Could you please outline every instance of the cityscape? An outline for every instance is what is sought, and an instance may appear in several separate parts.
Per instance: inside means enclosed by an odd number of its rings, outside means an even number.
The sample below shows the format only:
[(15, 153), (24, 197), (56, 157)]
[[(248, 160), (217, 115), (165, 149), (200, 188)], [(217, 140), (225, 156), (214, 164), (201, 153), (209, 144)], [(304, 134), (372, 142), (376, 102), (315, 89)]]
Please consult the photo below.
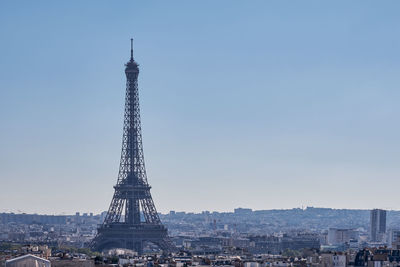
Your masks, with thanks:
[[(301, 94), (294, 97), (293, 103), (282, 101), (276, 105), (293, 115), (301, 112), (318, 119), (307, 126), (308, 121), (303, 119), (293, 133), (289, 134), (283, 125), (285, 116), (277, 112), (278, 123), (272, 124), (276, 135), (258, 134), (245, 127), (248, 121), (252, 121), (258, 125), (264, 125), (263, 121), (256, 118), (267, 110), (263, 109), (266, 103), (275, 104), (264, 100), (258, 111), (253, 113), (250, 119), (240, 118), (234, 110), (242, 108), (237, 103), (230, 106), (222, 101), (218, 105), (218, 111), (214, 110), (203, 95), (214, 96), (219, 94), (209, 88), (195, 97), (189, 97), (193, 92), (185, 96), (193, 100), (184, 100), (184, 96), (172, 93), (172, 98), (157, 100), (150, 98), (146, 91), (153, 88), (147, 80), (156, 81), (157, 85), (173, 91), (173, 87), (165, 81), (161, 82), (163, 75), (159, 72), (160, 78), (153, 74), (152, 70), (156, 73), (156, 69), (148, 68), (146, 58), (140, 52), (150, 48), (155, 53), (160, 44), (146, 47), (141, 44), (141, 39), (154, 38), (154, 34), (144, 35), (148, 30), (137, 30), (138, 34), (132, 33), (126, 36), (133, 29), (127, 29), (115, 39), (104, 40), (118, 52), (113, 55), (113, 51), (102, 51), (100, 55), (110, 55), (103, 65), (92, 63), (85, 57), (71, 61), (77, 65), (70, 68), (66, 62), (58, 61), (60, 73), (73, 75), (78, 72), (78, 65), (85, 64), (85, 68), (94, 70), (94, 74), (85, 80), (65, 79), (61, 76), (54, 76), (54, 92), (45, 90), (50, 95), (59, 99), (60, 110), (70, 105), (75, 106), (55, 122), (36, 116), (29, 117), (33, 122), (20, 136), (11, 134), (20, 126), (10, 127), (14, 118), (12, 114), (4, 120), (5, 130), (2, 137), (5, 149), (0, 156), (3, 161), (0, 165), (2, 189), (0, 209), (4, 210), (0, 214), (0, 267), (59, 267), (80, 266), (84, 267), (105, 266), (171, 267), (208, 266), (255, 267), (345, 267), (349, 266), (388, 267), (400, 266), (400, 210), (397, 206), (398, 190), (396, 153), (392, 149), (397, 146), (396, 126), (391, 116), (398, 118), (396, 112), (397, 104), (385, 90), (390, 90), (379, 87), (375, 93), (385, 91), (385, 101), (394, 107), (385, 109), (383, 101), (377, 110), (367, 105), (362, 114), (370, 112), (374, 113), (362, 118), (371, 123), (377, 119), (383, 128), (382, 132), (374, 132), (376, 136), (357, 147), (355, 152), (344, 149), (357, 142), (350, 138), (351, 127), (361, 127), (358, 120), (342, 124), (343, 129), (336, 128), (348, 117), (347, 113), (339, 116), (340, 123), (324, 132), (322, 122), (335, 123), (335, 116), (338, 116), (340, 108), (335, 106), (331, 114), (324, 109), (324, 105), (341, 104), (324, 95), (322, 106), (314, 105), (311, 100), (299, 111), (292, 105)], [(122, 131), (122, 144), (118, 146), (121, 156), (110, 158), (116, 148), (101, 148), (107, 146), (102, 139), (106, 128), (116, 128), (117, 123), (105, 123), (107, 115), (94, 115), (101, 124), (105, 124), (103, 130), (96, 129), (96, 125), (83, 118), (84, 123), (89, 131), (87, 144), (83, 139), (85, 134), (76, 124), (84, 113), (78, 115), (69, 122), (69, 116), (73, 116), (73, 110), (85, 93), (72, 93), (76, 85), (94, 80), (94, 84), (87, 86), (90, 88), (100, 86), (104, 81), (119, 89), (119, 100), (112, 100), (104, 96), (98, 110), (107, 109), (107, 105), (113, 106), (110, 110), (122, 105), (123, 111), (120, 115), (119, 130)], [(172, 149), (165, 149), (168, 154), (159, 158), (153, 156), (149, 157), (163, 166), (147, 165), (147, 151), (161, 155), (164, 145), (162, 137), (170, 129), (179, 125), (189, 125), (193, 123), (201, 126), (194, 130), (200, 134), (183, 138), (177, 130), (174, 135), (182, 137), (174, 140), (179, 140), (180, 144), (172, 144)], [(234, 21), (243, 9), (246, 14), (238, 20), (240, 25), (250, 23), (257, 29), (263, 29), (267, 24), (263, 13), (252, 6), (248, 14), (246, 10), (252, 5), (235, 2), (226, 19)], [(227, 110), (236, 114), (234, 120), (238, 120), (233, 130), (226, 124), (226, 132), (241, 132), (240, 136), (248, 136), (244, 139), (229, 139), (231, 134), (226, 134), (214, 144), (213, 134), (203, 135), (208, 131), (212, 132), (219, 127), (204, 130), (206, 124), (201, 124), (202, 120), (224, 125), (229, 118), (218, 120), (218, 113)], [(189, 101), (184, 109), (188, 114), (171, 112), (160, 120), (146, 114), (151, 110), (156, 110), (160, 103), (171, 101)], [(249, 153), (251, 147), (249, 139), (253, 138), (256, 145), (260, 144), (261, 149), (264, 139), (272, 139), (280, 137), (280, 145), (268, 147), (272, 154), (264, 158)], [(45, 114), (57, 112), (57, 104), (51, 107), (44, 105), (45, 99), (40, 97), (36, 98), (34, 94), (29, 95), (25, 90), (27, 102), (34, 98), (35, 106), (31, 111), (22, 108), (24, 114), (34, 113), (40, 110)], [(198, 84), (207, 83), (207, 77), (200, 79), (205, 74), (198, 70), (183, 76), (184, 66), (181, 71), (171, 72), (164, 76), (176, 80), (194, 79)], [(208, 161), (197, 160), (190, 153), (181, 158), (174, 156), (185, 150), (189, 139), (199, 144), (199, 159), (207, 158), (215, 164), (204, 164)], [(189, 6), (182, 5), (164, 6), (160, 4), (158, 13), (165, 15), (162, 9), (172, 12), (179, 7), (182, 12), (177, 12), (174, 16), (182, 16), (184, 11), (193, 16), (197, 15), (192, 9), (197, 3)], [(56, 138), (46, 140), (43, 136), (31, 138), (30, 133), (35, 133), (36, 129), (46, 130), (46, 123), (56, 125), (54, 133)], [(58, 170), (51, 173), (50, 179), (45, 178), (46, 174), (40, 167), (43, 155), (50, 146), (50, 151), (56, 151), (47, 165), (49, 170)], [(119, 62), (119, 75), (114, 79), (96, 72), (102, 68), (107, 69), (114, 60)], [(318, 144), (307, 143), (304, 151), (284, 151), (285, 144), (290, 144), (295, 147), (303, 135)], [(337, 141), (342, 138), (340, 145), (333, 144), (329, 149), (318, 154), (320, 158), (311, 155), (311, 151), (315, 151), (324, 139)], [(371, 25), (369, 20), (376, 21), (364, 14), (373, 14), (377, 3), (369, 2), (369, 9), (362, 12), (366, 17), (361, 17), (364, 23), (356, 23), (361, 29), (370, 29), (363, 24)], [(61, 14), (65, 12), (75, 15), (76, 9), (64, 5), (60, 12), (59, 6), (40, 4), (41, 8)], [(210, 141), (216, 148), (218, 142), (224, 142), (225, 140), (233, 149), (224, 154), (217, 149), (209, 151), (206, 144)], [(13, 32), (19, 29), (10, 22), (15, 22), (16, 13), (7, 14), (1, 10), (7, 24), (7, 31)], [(17, 139), (23, 143), (26, 154), (22, 153), (13, 154), (7, 140), (14, 142)], [(253, 60), (254, 65), (239, 64), (244, 72), (253, 68), (261, 77), (265, 74), (263, 65), (257, 65)], [(308, 24), (306, 17), (284, 18), (276, 16), (275, 21), (288, 21), (293, 26), (298, 22)], [(105, 174), (103, 167), (108, 168), (119, 159), (118, 174), (113, 178)], [(190, 107), (202, 102), (202, 110), (197, 112), (212, 114), (204, 117), (189, 115)], [(141, 128), (148, 124), (157, 122), (162, 126), (159, 131), (147, 132)], [(331, 31), (335, 32), (338, 26), (336, 22), (344, 12), (336, 10), (328, 20), (335, 22)], [(151, 5), (134, 3), (129, 4), (129, 10), (141, 9), (141, 15)], [(260, 8), (274, 8), (285, 12), (285, 7), (265, 2), (258, 4)], [(301, 51), (294, 46), (290, 49), (279, 46), (283, 50), (276, 49), (277, 53), (282, 55), (294, 51), (300, 55)], [(367, 91), (374, 78), (364, 75), (365, 83), (356, 84)], [(96, 9), (106, 13), (116, 7), (110, 4), (101, 3)], [(192, 23), (187, 29), (185, 24), (178, 34), (191, 32), (193, 26), (199, 22), (185, 18)], [(325, 3), (320, 6), (311, 2), (307, 4), (323, 12), (330, 6)], [(390, 57), (393, 63), (394, 74), (400, 70), (399, 60), (395, 57)], [(167, 167), (174, 162), (194, 175), (186, 176), (179, 168)], [(387, 133), (391, 128), (394, 133), (394, 139), (383, 144)], [(314, 22), (325, 22), (325, 18), (315, 17), (316, 12), (308, 11)], [(93, 107), (97, 103), (86, 103), (82, 103), (81, 113)], [(212, 19), (219, 25), (232, 29), (230, 25), (226, 26), (219, 15)], [(178, 123), (168, 123), (168, 117), (172, 116), (185, 118)], [(343, 99), (359, 100), (362, 96), (358, 95), (353, 99), (343, 90), (337, 94), (343, 94)], [(262, 163), (250, 164), (242, 159), (262, 158)], [(201, 183), (195, 178), (198, 170), (201, 176), (203, 169), (207, 175)], [(376, 95), (367, 93), (364, 97), (376, 105)], [(67, 16), (61, 20), (67, 25), (65, 29), (69, 29), (70, 24), (75, 21)], [(96, 159), (108, 167), (88, 164), (89, 159)], [(103, 28), (95, 26), (101, 36), (108, 36), (102, 31), (107, 28), (107, 24), (101, 24)], [(155, 143), (147, 150), (147, 135), (152, 136)], [(338, 159), (333, 155), (329, 155), (328, 151), (335, 151), (336, 147), (341, 147)], [(10, 86), (14, 80), (3, 75), (0, 79)], [(390, 12), (390, 6), (385, 6), (385, 12), (389, 12), (396, 23), (398, 15)], [(57, 91), (57, 81), (66, 86), (67, 91)], [(89, 143), (104, 152), (103, 156), (89, 148)], [(33, 64), (50, 70), (48, 65), (34, 60)], [(116, 23), (132, 21), (130, 13)], [(166, 66), (160, 60), (157, 64), (174, 68), (174, 60), (170, 60)], [(223, 100), (229, 99), (229, 93), (236, 94), (234, 87), (231, 92), (225, 90)], [(72, 157), (75, 161), (65, 161), (69, 148), (72, 152)], [(13, 10), (16, 6), (10, 3), (2, 3), (3, 7)], [(87, 14), (88, 18), (95, 18), (98, 23), (107, 21), (106, 16), (99, 19)], [(305, 168), (303, 173), (311, 176), (295, 176), (301, 167)], [(286, 208), (287, 203), (293, 203), (293, 201), (302, 207)], [(251, 19), (253, 14), (259, 15), (260, 22), (255, 23)], [(270, 84), (265, 82), (255, 82), (256, 87), (266, 85), (268, 89)], [(35, 7), (28, 5), (22, 9), (24, 14), (28, 10), (34, 10)], [(100, 95), (105, 92), (100, 89), (87, 94)], [(86, 10), (91, 10), (92, 6), (87, 3), (80, 7)], [(29, 79), (24, 77), (21, 81), (25, 86), (29, 86)], [(329, 207), (324, 207), (325, 201), (329, 200), (329, 196), (333, 196)], [(356, 161), (348, 153), (354, 153), (363, 163)], [(345, 21), (352, 26), (354, 17), (350, 16)], [(64, 124), (72, 128), (67, 134), (63, 130)], [(33, 14), (45, 15), (50, 13), (36, 10)], [(200, 60), (202, 56), (197, 49), (193, 54)], [(138, 29), (141, 24), (136, 21), (130, 26)], [(319, 39), (311, 36), (299, 38), (311, 39), (311, 43)], [(13, 99), (14, 92), (7, 92), (6, 98)], [(375, 140), (381, 146), (378, 151), (371, 140)], [(251, 206), (251, 199), (258, 199), (256, 207)], [(83, 174), (75, 179), (70, 171)], [(49, 36), (42, 36), (36, 40), (51, 40)], [(323, 68), (329, 69), (337, 63), (331, 62)], [(216, 78), (211, 78), (212, 81), (223, 80), (224, 74)], [(314, 135), (306, 131), (312, 129), (322, 135)], [(94, 177), (95, 169), (100, 169), (100, 177)], [(59, 17), (53, 17), (49, 20), (46, 16), (45, 21), (58, 21)], [(163, 19), (157, 18), (158, 26), (164, 25)], [(263, 131), (271, 129), (269, 123), (265, 123)], [(307, 113), (309, 106), (317, 107), (311, 113)], [(376, 163), (369, 162), (374, 157), (381, 157)], [(190, 210), (182, 211), (181, 206), (189, 205)], [(172, 50), (172, 56), (185, 50)], [(323, 173), (317, 179), (311, 177), (319, 172)], [(268, 168), (263, 168), (269, 160), (273, 162)], [(76, 20), (87, 19), (86, 16), (77, 16)], [(303, 66), (308, 66), (307, 60), (301, 59)], [(343, 172), (353, 173), (352, 177), (343, 175)], [(304, 205), (299, 203), (320, 203), (317, 205)], [(392, 204), (394, 208), (385, 208), (386, 203)], [(114, 14), (125, 14), (123, 8)], [(174, 18), (166, 16), (168, 22), (172, 23)], [(223, 34), (219, 32), (214, 38), (222, 38)], [(275, 184), (281, 184), (281, 191), (275, 188)], [(258, 100), (252, 99), (248, 109)], [(360, 128), (356, 138), (362, 139)], [(315, 24), (317, 31), (326, 31)], [(224, 161), (223, 154), (228, 158), (232, 156), (231, 160)], [(54, 25), (47, 25), (43, 28), (50, 27), (52, 33)], [(292, 34), (296, 32), (280, 26)], [(368, 65), (368, 62), (360, 62), (360, 66)], [(259, 52), (254, 55), (255, 59), (263, 53)], [(185, 64), (196, 64), (189, 59)], [(375, 175), (376, 170), (383, 170), (379, 175)], [(229, 6), (228, 2), (223, 2), (222, 7)], [(42, 201), (43, 205), (37, 205), (35, 201)], [(158, 168), (164, 169), (159, 172), (152, 172)], [(244, 95), (237, 99), (246, 101)], [(51, 86), (42, 81), (43, 87)], [(62, 46), (66, 48), (77, 49), (72, 46)], [(249, 56), (253, 50), (247, 47)], [(21, 210), (35, 210), (35, 212), (25, 212)], [(158, 117), (164, 113), (160, 108)], [(393, 22), (384, 22), (393, 27)], [(13, 51), (9, 45), (1, 44)], [(120, 62), (120, 51), (124, 59)], [(296, 81), (289, 86), (296, 87)], [(257, 42), (254, 34), (253, 45)], [(353, 3), (352, 9), (359, 7)], [(139, 15), (139, 20), (147, 20)], [(9, 72), (16, 71), (11, 66)], [(37, 142), (39, 149), (33, 148)], [(274, 170), (276, 164), (282, 166)], [(81, 38), (82, 44), (88, 41)], [(53, 166), (52, 162), (62, 163)], [(75, 213), (65, 212), (74, 209)], [(182, 25), (180, 19), (176, 25)], [(43, 76), (45, 81), (51, 78)], [(82, 210), (91, 210), (91, 212), (82, 212)], [(73, 28), (78, 32), (83, 29)], [(280, 175), (273, 172), (280, 170)], [(381, 124), (383, 120), (389, 125)], [(352, 61), (345, 56), (344, 60)], [(33, 74), (30, 79), (36, 80)], [(197, 195), (186, 192), (197, 192)], [(164, 107), (173, 106), (168, 103)], [(65, 139), (72, 141), (63, 143)], [(204, 144), (204, 152), (200, 148)], [(106, 200), (110, 206), (104, 205)], [(109, 35), (116, 29), (112, 28)], [(315, 56), (313, 51), (308, 54)], [(229, 74), (231, 79), (235, 74)], [(51, 161), (57, 158), (61, 161)], [(231, 209), (237, 203), (242, 203)], [(86, 35), (90, 32), (83, 30)], [(374, 124), (369, 130), (373, 131)], [(17, 162), (18, 168), (13, 167)], [(200, 23), (202, 28), (206, 24)], [(145, 29), (149, 26), (141, 25)], [(232, 144), (228, 141), (236, 140)], [(253, 180), (253, 176), (260, 178)], [(21, 181), (14, 181), (20, 177)], [(276, 159), (282, 160), (279, 164)], [(233, 184), (238, 187), (229, 187)], [(15, 118), (19, 116), (16, 111)], [(160, 173), (163, 180), (159, 179)], [(35, 187), (40, 188), (35, 192)], [(56, 98), (50, 98), (52, 102)], [(29, 156), (31, 152), (35, 156)], [(298, 177), (304, 177), (295, 181)], [(213, 29), (209, 28), (211, 34)], [(316, 69), (312, 68), (316, 74)], [(384, 81), (389, 83), (389, 79)], [(109, 132), (109, 136), (114, 136)], [(368, 132), (363, 133), (368, 136)]]
[[(393, 266), (400, 260), (400, 229), (397, 227), (400, 224), (400, 211), (368, 210), (345, 210), (307, 207), (303, 209), (291, 209), (291, 210), (252, 210), (247, 208), (237, 208), (233, 212), (224, 212), (225, 213), (205, 211), (201, 213), (170, 212), (159, 216), (169, 231), (169, 236), (179, 252), (161, 257), (160, 249), (150, 244), (144, 247), (144, 255), (160, 255), (161, 258), (140, 258), (136, 252), (119, 252), (118, 264), (156, 264), (157, 261), (162, 261), (162, 264), (173, 264), (179, 266), (194, 264), (194, 265), (267, 265), (267, 266), (365, 266), (369, 264), (391, 263)], [(100, 259), (97, 254), (89, 252), (88, 247), (96, 235), (98, 226), (101, 225), (107, 214), (107, 211), (100, 214), (82, 214), (55, 216), (54, 215), (0, 213), (2, 255), (19, 255), (29, 253), (43, 258), (51, 259), (52, 264), (56, 266), (70, 262), (83, 266), (94, 263), (90, 256), (97, 255), (97, 261), (117, 260), (107, 255)], [(64, 255), (62, 257), (51, 257), (51, 255)], [(66, 256), (61, 253), (68, 253), (67, 259), (62, 258)]]

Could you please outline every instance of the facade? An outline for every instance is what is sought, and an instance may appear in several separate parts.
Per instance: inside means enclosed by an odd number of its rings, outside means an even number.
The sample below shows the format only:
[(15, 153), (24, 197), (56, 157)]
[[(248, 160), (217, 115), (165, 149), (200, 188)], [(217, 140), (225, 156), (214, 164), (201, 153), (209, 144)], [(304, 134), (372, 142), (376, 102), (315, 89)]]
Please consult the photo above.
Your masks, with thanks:
[(52, 267), (94, 267), (95, 265), (94, 261), (93, 260), (79, 259), (54, 259), (56, 260), (51, 260)]
[(346, 267), (347, 265), (347, 260), (346, 255), (333, 255), (332, 258), (332, 266), (341, 267)]
[(398, 229), (390, 229), (388, 232), (387, 245), (388, 243), (389, 247), (396, 248), (400, 245), (400, 230)]
[(5, 267), (26, 267), (30, 266), (41, 267), (50, 267), (51, 265), (50, 261), (30, 254), (28, 254), (23, 256), (8, 260), (5, 263)]
[(321, 254), (321, 259), (319, 264), (316, 264), (316, 266), (321, 267), (346, 267), (347, 265), (347, 259), (346, 255), (340, 254), (335, 254), (327, 253), (325, 254)]
[(328, 231), (328, 240), (327, 240), (329, 245), (335, 245), (347, 243), (350, 243), (350, 241), (358, 240), (358, 233), (359, 232), (354, 229), (346, 229), (330, 228)]
[(385, 237), (386, 231), (386, 210), (376, 209), (372, 210), (371, 209), (370, 218), (370, 241), (375, 242), (382, 242)]
[(280, 254), (288, 250), (316, 249), (320, 249), (320, 241), (318, 236), (313, 234), (299, 234), (289, 235), (285, 234), (281, 237), (273, 236), (250, 236), (249, 239), (248, 249), (251, 253), (258, 254)]

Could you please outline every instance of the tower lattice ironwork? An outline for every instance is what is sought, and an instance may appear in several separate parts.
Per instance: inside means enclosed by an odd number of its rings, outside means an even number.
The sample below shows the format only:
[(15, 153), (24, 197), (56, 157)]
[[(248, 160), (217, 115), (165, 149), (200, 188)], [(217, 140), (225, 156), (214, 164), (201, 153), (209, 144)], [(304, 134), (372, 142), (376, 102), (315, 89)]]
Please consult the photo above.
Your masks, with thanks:
[(124, 122), (123, 130), (122, 149), (117, 183), (114, 187), (115, 191), (108, 211), (103, 224), (98, 228), (98, 232), (91, 245), (92, 248), (100, 251), (105, 249), (118, 248), (123, 248), (135, 250), (141, 255), (143, 251), (143, 243), (146, 241), (151, 242), (157, 245), (165, 252), (172, 252), (177, 250), (169, 238), (166, 227), (162, 224), (156, 209), (151, 195), (146, 173), (143, 150), (141, 128), (139, 99), (138, 80), (139, 68), (133, 57), (133, 41), (131, 38), (131, 56), (129, 61), (126, 65), (125, 72), (127, 80), (126, 87)]

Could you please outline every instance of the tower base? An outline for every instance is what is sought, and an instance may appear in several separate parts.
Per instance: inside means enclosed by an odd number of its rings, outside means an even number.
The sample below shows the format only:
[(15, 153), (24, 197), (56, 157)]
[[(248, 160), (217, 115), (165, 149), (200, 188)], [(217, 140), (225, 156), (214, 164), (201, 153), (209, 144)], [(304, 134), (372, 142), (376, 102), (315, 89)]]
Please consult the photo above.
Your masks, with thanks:
[(97, 235), (91, 245), (92, 250), (101, 251), (114, 248), (119, 248), (128, 249), (136, 251), (139, 255), (143, 254), (143, 243), (146, 241), (156, 244), (165, 253), (175, 252), (176, 248), (169, 239), (167, 230), (163, 225), (141, 224), (111, 223), (113, 224), (103, 225), (98, 229)]

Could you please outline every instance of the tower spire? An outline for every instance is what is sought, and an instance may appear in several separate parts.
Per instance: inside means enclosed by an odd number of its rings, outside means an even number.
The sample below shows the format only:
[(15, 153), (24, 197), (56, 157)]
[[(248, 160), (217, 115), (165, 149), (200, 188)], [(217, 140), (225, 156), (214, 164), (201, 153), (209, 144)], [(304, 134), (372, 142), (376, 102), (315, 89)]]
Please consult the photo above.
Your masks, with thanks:
[(131, 38), (131, 56), (130, 60), (133, 61), (133, 38)]

